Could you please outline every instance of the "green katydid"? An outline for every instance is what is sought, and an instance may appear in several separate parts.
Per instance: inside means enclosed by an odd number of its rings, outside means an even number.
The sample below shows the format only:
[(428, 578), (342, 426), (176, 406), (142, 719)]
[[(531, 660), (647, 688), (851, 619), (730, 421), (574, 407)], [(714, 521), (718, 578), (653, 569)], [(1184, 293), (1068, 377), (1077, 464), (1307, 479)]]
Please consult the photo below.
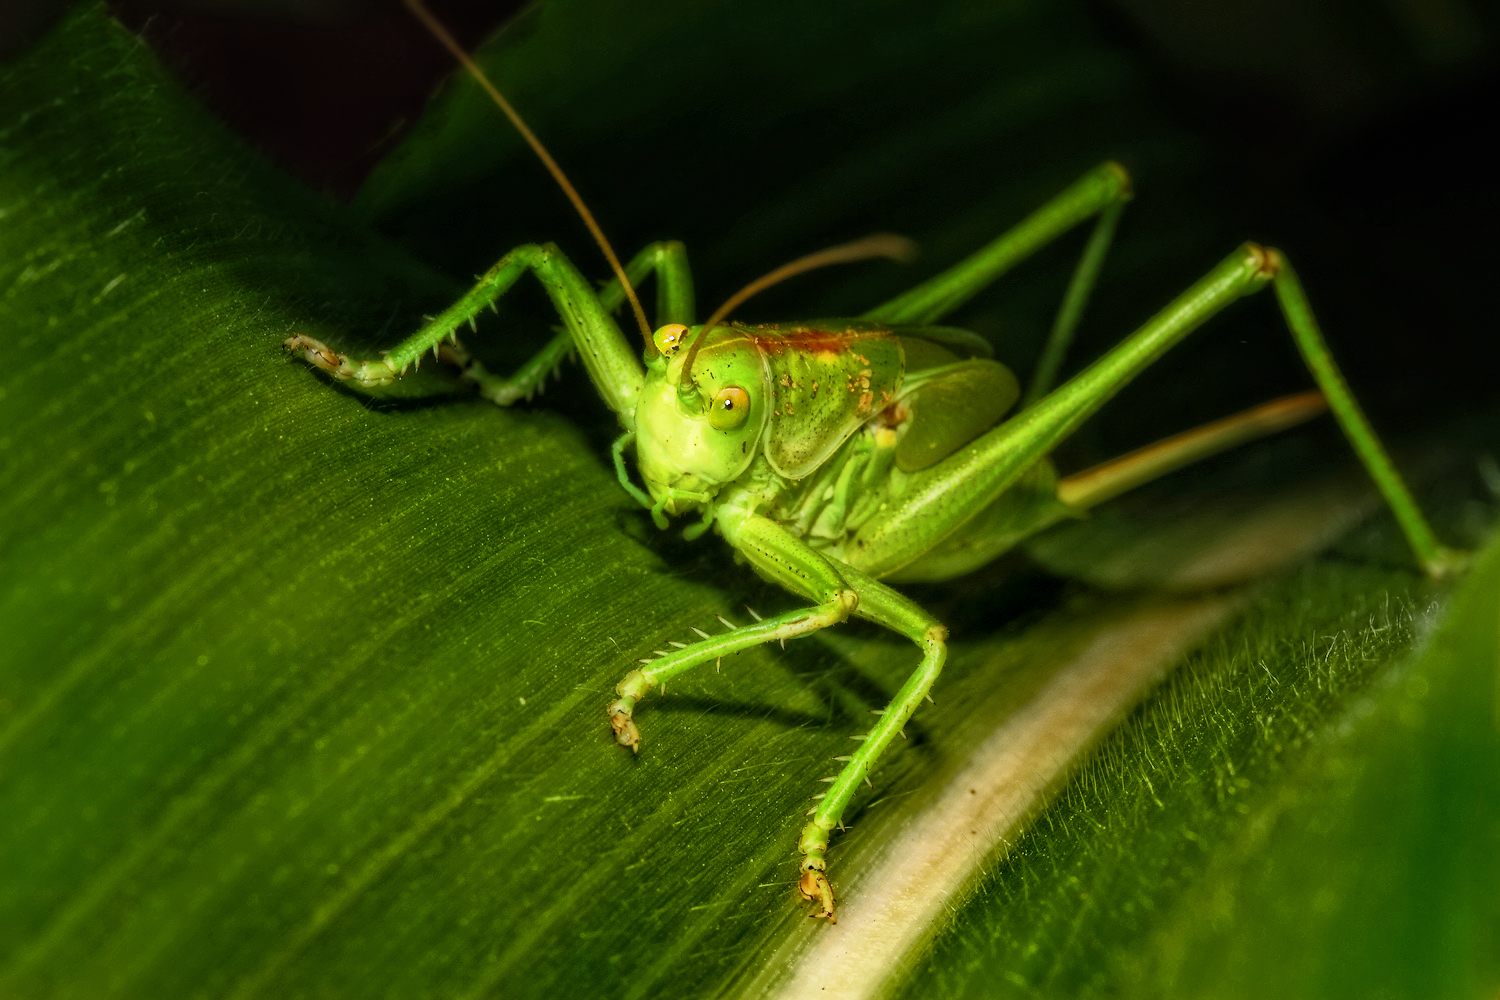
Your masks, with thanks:
[[(729, 315), (751, 294), (776, 280), (824, 264), (903, 252), (896, 237), (876, 237), (802, 259), (750, 285), (699, 325), (686, 253), (680, 243), (653, 244), (623, 267), (550, 155), (464, 52), (416, 0), (405, 2), (491, 94), (564, 188), (611, 264), (616, 279), (599, 291), (551, 244), (510, 250), (465, 296), (378, 360), (354, 360), (303, 334), (286, 343), (316, 367), (362, 388), (388, 384), (429, 351), (458, 361), (483, 394), (504, 406), (530, 395), (573, 350), (625, 430), (611, 451), (621, 485), (666, 529), (669, 517), (693, 515), (689, 538), (714, 529), (760, 574), (810, 605), (708, 636), (630, 669), (606, 712), (619, 744), (639, 751), (635, 711), (643, 697), (677, 675), (752, 646), (808, 634), (857, 616), (890, 628), (919, 646), (921, 661), (815, 801), (799, 841), (802, 896), (818, 904), (817, 916), (835, 920), (834, 895), (825, 870), (829, 840), (862, 782), (932, 688), (945, 662), (947, 629), (888, 582), (950, 579), (978, 568), (1032, 534), (1172, 469), (1331, 410), (1392, 510), (1425, 572), (1438, 577), (1461, 568), (1464, 555), (1441, 546), (1337, 370), (1294, 272), (1279, 251), (1245, 243), (1104, 356), (1055, 389), (1052, 384), (1131, 192), (1124, 168), (1103, 163), (960, 264), (855, 318), (768, 325), (736, 324)], [(1142, 369), (1227, 305), (1270, 283), (1290, 331), (1320, 390), (1273, 402), (1063, 480), (1047, 455)], [(1091, 219), (1095, 223), (1024, 399), (1018, 382), (977, 335), (937, 324), (981, 290), (1048, 242)], [(467, 357), (455, 333), (529, 271), (537, 278), (562, 318), (564, 329), (512, 377), (498, 378)], [(646, 340), (640, 361), (612, 315), (628, 301)], [(633, 286), (651, 275), (657, 280), (657, 328), (649, 327)], [(643, 490), (631, 480), (624, 456), (633, 447)]]

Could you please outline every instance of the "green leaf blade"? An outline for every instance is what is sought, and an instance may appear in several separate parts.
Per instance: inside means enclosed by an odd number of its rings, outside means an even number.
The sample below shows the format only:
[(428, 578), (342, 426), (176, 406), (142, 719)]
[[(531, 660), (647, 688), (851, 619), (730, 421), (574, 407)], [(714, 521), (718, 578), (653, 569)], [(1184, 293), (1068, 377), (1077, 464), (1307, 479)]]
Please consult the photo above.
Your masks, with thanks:
[[(789, 608), (792, 599), (755, 583), (712, 539), (691, 548), (649, 532), (608, 469), (609, 420), (582, 379), (565, 380), (542, 405), (503, 412), (458, 396), (429, 369), (405, 397), (372, 404), (286, 358), (279, 342), (294, 331), (374, 349), (452, 297), (454, 284), (267, 168), (205, 118), (130, 38), (85, 9), (0, 84), (0, 334), (11, 349), (0, 382), (0, 858), (0, 994), (26, 996), (738, 995), (781, 958), (840, 932), (797, 908), (795, 831), (809, 794), (914, 662), (909, 644), (857, 625), (734, 661), (644, 703), (639, 758), (611, 744), (603, 709), (630, 662), (725, 616)], [(952, 935), (941, 921), (924, 930), (932, 957), (902, 958), (884, 988), (915, 994), (1010, 986), (1077, 993), (1137, 982), (1213, 982), (1231, 972), (1147, 948), (1225, 877), (1216, 868), (1244, 821), (1240, 801), (1273, 792), (1292, 760), (1264, 748), (1266, 718), (1304, 742), (1349, 708), (1413, 639), (1403, 616), (1435, 599), (1379, 524), (1316, 564), (1267, 585), (1250, 614), (1192, 661), (1094, 762), (1061, 761), (1062, 799), (1039, 812), (1018, 856), (1000, 861)], [(1137, 71), (1093, 34), (1018, 7), (990, 12), (1015, 50), (1031, 49), (1055, 102), (1027, 110), (1027, 85), (1002, 82), (955, 112), (913, 88), (904, 114), (942, 117), (955, 158), (934, 185), (921, 122), (848, 156), (860, 184), (843, 185), (839, 152), (814, 177), (731, 208), (712, 270), (744, 279), (742, 260), (803, 250), (784, 235), (831, 184), (848, 195), (816, 225), (849, 226), (849, 204), (883, 189), (933, 217), (930, 266), (985, 237), (1110, 143), (1070, 121), (1056, 146), (1034, 141), (1052, 115), (1092, 109), (1118, 133), (1142, 127), (1162, 143), (1148, 163), (1184, 171), (1198, 148), (1139, 104)], [(1015, 568), (914, 593), (956, 630), (945, 678), (834, 847), (835, 881), (857, 888), (869, 862), (989, 732), (1025, 705), (1088, 630), (1158, 599), (1083, 591)], [(1073, 89), (1027, 32), (1039, 24), (1099, 75)], [(1042, 316), (1070, 265), (1061, 252), (1018, 292)], [(391, 204), (417, 204), (454, 181), (413, 161)], [(1125, 270), (1162, 292), (1160, 240), (1124, 248)], [(615, 196), (663, 237), (694, 207), (655, 208), (629, 189)], [(519, 353), (545, 338), (548, 320), (505, 324), (492, 339)], [(997, 163), (1023, 152), (1021, 178), (986, 197)], [(1317, 670), (1328, 633), (1348, 634), (1339, 669)], [(983, 313), (1023, 355), (1026, 337), (990, 302)], [(759, 212), (780, 204), (779, 236), (754, 231)], [(1302, 686), (1278, 696), (1259, 658)], [(840, 296), (903, 280), (872, 271)], [(1210, 242), (1197, 222), (1172, 252)], [(955, 197), (981, 209), (941, 223)], [(1186, 788), (1186, 802), (1170, 802), (1163, 775)], [(499, 212), (524, 198), (501, 184)], [(1001, 129), (969, 135), (970, 118)]]

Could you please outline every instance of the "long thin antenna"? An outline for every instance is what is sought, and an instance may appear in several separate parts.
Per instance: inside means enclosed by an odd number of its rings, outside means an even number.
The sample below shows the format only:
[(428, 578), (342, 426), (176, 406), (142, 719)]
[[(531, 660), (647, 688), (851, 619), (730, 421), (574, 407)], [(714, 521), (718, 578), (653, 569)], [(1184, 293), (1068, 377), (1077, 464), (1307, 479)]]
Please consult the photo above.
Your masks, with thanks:
[(718, 307), (701, 329), (684, 361), (681, 380), (689, 380), (693, 362), (699, 347), (711, 329), (752, 296), (793, 276), (822, 267), (878, 257), (884, 257), (906, 263), (916, 256), (917, 246), (912, 240), (895, 234), (877, 233), (848, 243), (835, 246), (804, 256), (777, 268), (746, 285)]
[(490, 96), (529, 145), (566, 195), (601, 249), (625, 292), (644, 339), (648, 356), (653, 356), (656, 352), (651, 329), (639, 299), (619, 260), (595, 219), (565, 174), (541, 142), (481, 69), (436, 18), (431, 14), (420, 0), (403, 0), (406, 6)]

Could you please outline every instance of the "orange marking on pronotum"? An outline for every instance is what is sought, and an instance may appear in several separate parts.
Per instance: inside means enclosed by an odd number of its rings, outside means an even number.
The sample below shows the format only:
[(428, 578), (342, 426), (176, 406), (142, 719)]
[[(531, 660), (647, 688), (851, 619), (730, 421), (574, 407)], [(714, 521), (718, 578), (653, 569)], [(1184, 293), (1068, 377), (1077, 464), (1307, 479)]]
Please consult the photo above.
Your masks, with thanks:
[(749, 331), (748, 336), (757, 349), (766, 355), (775, 356), (791, 351), (801, 354), (822, 355), (836, 355), (848, 350), (858, 336), (843, 332), (815, 330), (800, 330), (780, 336), (762, 336)]

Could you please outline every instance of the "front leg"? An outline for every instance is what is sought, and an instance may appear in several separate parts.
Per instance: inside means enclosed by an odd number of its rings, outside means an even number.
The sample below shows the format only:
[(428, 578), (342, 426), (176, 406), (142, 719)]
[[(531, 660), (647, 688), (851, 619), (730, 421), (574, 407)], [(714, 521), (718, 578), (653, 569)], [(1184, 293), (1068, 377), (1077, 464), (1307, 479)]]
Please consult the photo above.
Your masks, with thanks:
[[(429, 352), (445, 350), (488, 399), (506, 406), (535, 392), (572, 349), (578, 350), (600, 394), (628, 427), (633, 423), (634, 401), (645, 378), (633, 349), (611, 316), (625, 296), (617, 281), (598, 293), (555, 246), (522, 245), (504, 256), (464, 296), (378, 360), (355, 360), (302, 333), (287, 339), (284, 345), (338, 380), (348, 380), (361, 389), (388, 385)], [(525, 272), (532, 272), (551, 298), (565, 329), (515, 374), (506, 379), (486, 372), (457, 343), (457, 331), (508, 291)], [(657, 276), (659, 323), (692, 323), (693, 300), (692, 281), (685, 253), (680, 243), (653, 243), (632, 260), (625, 271), (634, 285), (653, 273)]]
[(836, 922), (833, 891), (826, 874), (826, 851), (832, 830), (839, 827), (850, 800), (935, 682), (946, 658), (946, 629), (917, 605), (871, 577), (816, 552), (777, 523), (760, 516), (742, 517), (721, 512), (718, 523), (726, 537), (763, 576), (819, 603), (712, 636), (651, 660), (627, 675), (616, 688), (620, 697), (607, 708), (618, 743), (638, 751), (640, 737), (632, 713), (649, 690), (670, 678), (718, 658), (766, 642), (808, 634), (858, 615), (906, 636), (923, 649), (921, 662), (883, 712), (869, 734), (853, 737), (862, 743), (853, 755), (837, 758), (845, 763), (839, 774), (823, 779), (831, 787), (816, 796), (811, 818), (801, 833), (799, 893), (821, 907), (814, 915)]
[(607, 708), (618, 743), (638, 752), (640, 736), (633, 719), (634, 708), (651, 689), (663, 686), (667, 680), (704, 664), (757, 645), (802, 636), (846, 620), (858, 605), (858, 597), (831, 561), (811, 549), (774, 522), (756, 515), (737, 522), (721, 515), (720, 524), (732, 523), (725, 536), (766, 576), (818, 604), (760, 620), (715, 637), (700, 632), (702, 640), (641, 663), (645, 666), (629, 672), (615, 688), (620, 697)]
[(429, 351), (435, 352), (445, 340), (456, 340), (457, 330), (506, 292), (525, 272), (532, 272), (549, 295), (602, 398), (627, 424), (633, 421), (635, 400), (644, 381), (644, 372), (633, 351), (589, 283), (555, 246), (522, 245), (505, 255), (464, 296), (377, 361), (356, 361), (300, 335), (287, 340), (287, 347), (301, 351), (305, 359), (340, 379), (349, 379), (364, 387), (388, 384)]

